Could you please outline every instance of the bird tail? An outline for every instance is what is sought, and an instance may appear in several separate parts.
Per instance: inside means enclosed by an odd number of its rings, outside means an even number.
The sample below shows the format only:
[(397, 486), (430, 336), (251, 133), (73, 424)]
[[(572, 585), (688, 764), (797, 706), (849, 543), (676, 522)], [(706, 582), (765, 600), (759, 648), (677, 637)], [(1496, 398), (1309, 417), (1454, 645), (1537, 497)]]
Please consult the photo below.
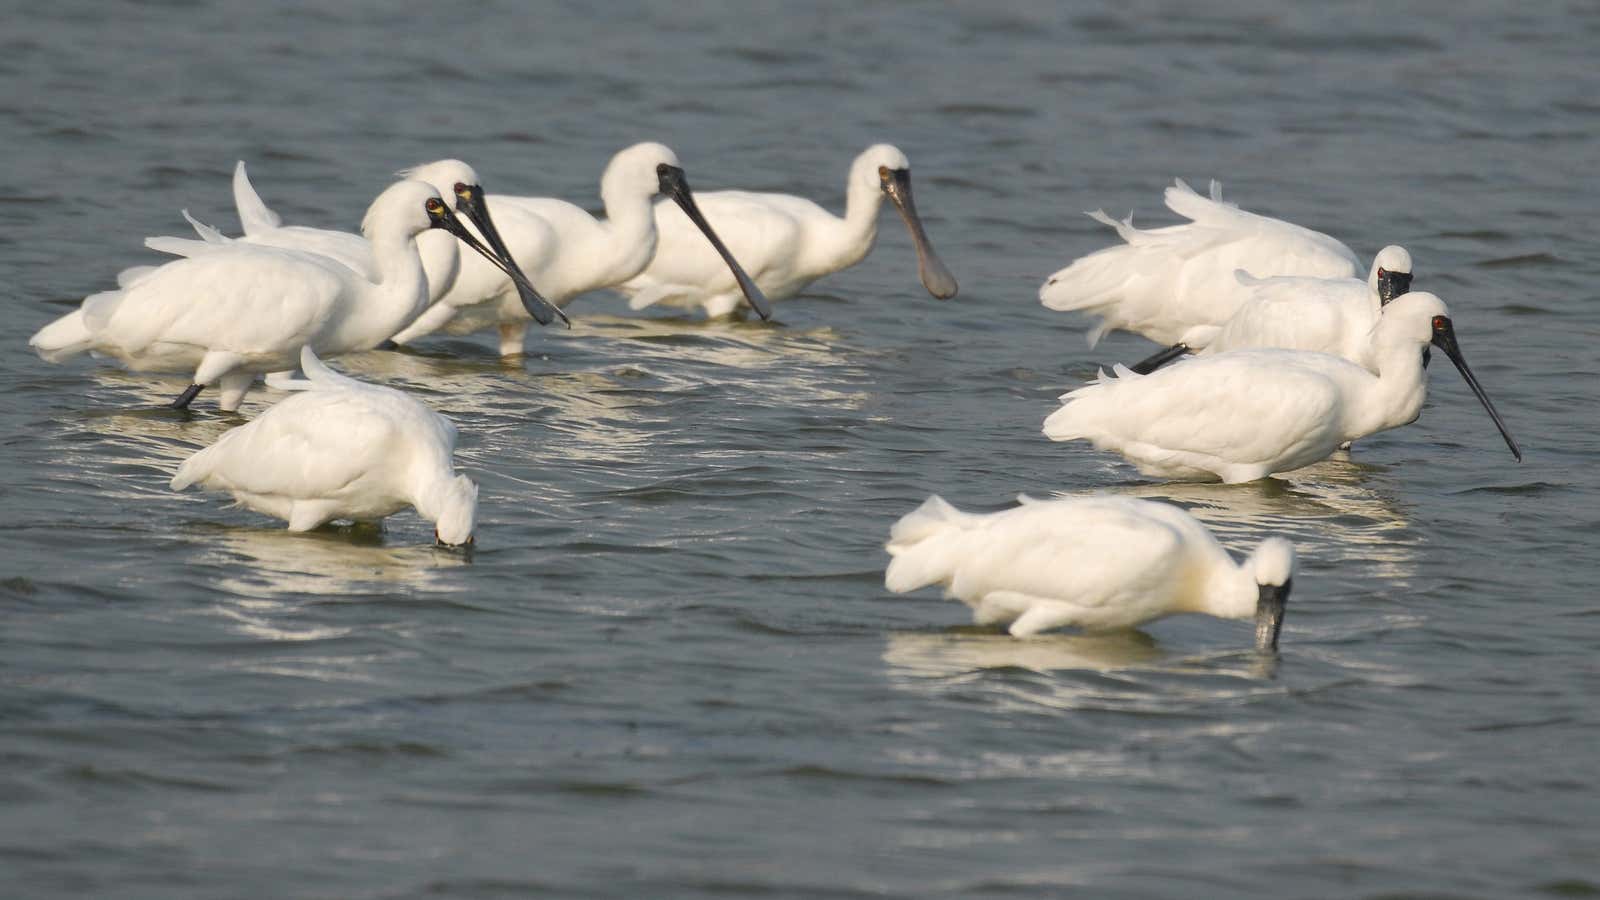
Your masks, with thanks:
[(1137, 294), (1133, 289), (1149, 268), (1143, 261), (1147, 248), (1158, 240), (1158, 234), (1133, 227), (1131, 214), (1119, 222), (1101, 210), (1085, 213), (1092, 218), (1115, 229), (1125, 243), (1102, 249), (1079, 258), (1050, 276), (1040, 288), (1039, 299), (1044, 306), (1053, 310), (1080, 312), (1101, 318), (1088, 335), (1088, 343), (1091, 348), (1109, 331), (1130, 324), (1131, 319), (1120, 307)]
[(1121, 382), (1145, 377), (1117, 363), (1109, 376), (1104, 370), (1100, 370), (1094, 382), (1064, 394), (1059, 398), (1064, 404), (1048, 416), (1043, 424), (1043, 432), (1050, 440), (1065, 441), (1092, 437), (1095, 431), (1090, 425), (1096, 419), (1095, 412), (1108, 389)]
[(245, 163), (241, 160), (237, 163), (232, 183), (235, 204), (244, 234), (248, 236), (280, 227), (282, 218), (266, 206), (254, 189), (247, 175)]
[(222, 245), (232, 243), (233, 239), (228, 237), (215, 228), (196, 219), (185, 208), (181, 213), (199, 235), (200, 240), (167, 236), (153, 236), (144, 238), (144, 246), (155, 251), (181, 257), (193, 257)]
[[(220, 445), (221, 440), (195, 453), (181, 464), (169, 484), (172, 491), (181, 491), (194, 484), (203, 482), (211, 475), (213, 451)], [(229, 435), (225, 434), (224, 439)]]
[(900, 519), (892, 528), (886, 549), (893, 557), (886, 571), (885, 582), (887, 589), (896, 593), (902, 593), (951, 579), (958, 556), (954, 551), (956, 542), (977, 523), (982, 520), (983, 516), (961, 512), (937, 495), (933, 495), (915, 510)]
[(122, 289), (98, 293), (87, 297), (78, 309), (59, 318), (42, 328), (29, 339), (29, 346), (46, 362), (58, 363), (93, 349), (96, 333), (104, 327), (124, 295)]
[(1200, 195), (1188, 184), (1180, 178), (1174, 180), (1174, 184), (1166, 189), (1164, 193), (1165, 204), (1171, 211), (1192, 221), (1203, 222), (1227, 215), (1226, 210), (1236, 210), (1238, 205), (1222, 200), (1220, 183), (1214, 179), (1209, 182), (1209, 198)]
[(295, 387), (285, 388), (292, 390), (301, 390), (358, 385), (363, 384), (330, 368), (319, 358), (310, 345), (302, 347), (300, 356), (301, 368), (306, 377), (305, 382), (294, 382)]

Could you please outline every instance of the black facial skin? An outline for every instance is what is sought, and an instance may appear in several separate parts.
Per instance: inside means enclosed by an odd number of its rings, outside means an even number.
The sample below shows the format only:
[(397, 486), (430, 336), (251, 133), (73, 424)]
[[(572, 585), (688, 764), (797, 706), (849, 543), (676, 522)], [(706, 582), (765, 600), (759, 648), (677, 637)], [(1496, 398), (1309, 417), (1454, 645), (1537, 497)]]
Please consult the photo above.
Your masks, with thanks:
[(1397, 297), (1409, 292), (1413, 277), (1412, 273), (1396, 272), (1380, 268), (1377, 273), (1378, 291), (1381, 306), (1385, 306)]
[(1509, 448), (1518, 462), (1523, 461), (1519, 446), (1510, 434), (1503, 421), (1467, 365), (1457, 343), (1451, 320), (1448, 316), (1439, 315), (1433, 317), (1431, 345), (1440, 349), (1450, 358), (1480, 402), (1491, 417)]
[(880, 187), (895, 205), (910, 232), (918, 257), (920, 279), (931, 295), (938, 299), (947, 299), (955, 296), (958, 290), (958, 283), (932, 248), (916, 210), (912, 193), (909, 169), (891, 169), (879, 166)]
[(491, 218), (481, 186), (458, 183), (454, 185), (457, 209), (467, 216), (483, 235), (494, 255), (490, 259), (511, 278), (518, 290), (519, 297), (526, 311), (541, 325), (547, 325), (558, 318), (570, 328), (570, 321), (561, 310), (542, 297), (523, 273), (507, 248)]
[(764, 321), (771, 318), (771, 307), (764, 295), (731, 254), (700, 211), (687, 184), (683, 168), (662, 163), (657, 166), (659, 192), (674, 200), (693, 223), (699, 228), (728, 266), (750, 306)]

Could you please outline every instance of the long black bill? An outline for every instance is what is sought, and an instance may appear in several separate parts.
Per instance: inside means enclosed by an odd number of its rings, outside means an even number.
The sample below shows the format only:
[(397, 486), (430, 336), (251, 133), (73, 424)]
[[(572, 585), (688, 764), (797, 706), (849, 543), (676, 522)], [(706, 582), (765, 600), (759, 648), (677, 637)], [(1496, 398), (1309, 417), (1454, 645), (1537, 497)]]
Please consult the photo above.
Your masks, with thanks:
[(771, 307), (764, 295), (722, 242), (698, 208), (688, 185), (682, 168), (663, 163), (657, 166), (660, 192), (671, 197), (691, 220), (704, 234), (724, 261), (736, 279), (748, 303), (764, 321), (771, 318)]
[(1145, 375), (1150, 373), (1190, 352), (1190, 348), (1186, 344), (1179, 342), (1164, 349), (1129, 367), (1134, 373)]
[(1460, 350), (1453, 329), (1453, 324), (1448, 316), (1439, 315), (1434, 317), (1432, 322), (1433, 332), (1431, 340), (1432, 345), (1440, 348), (1451, 360), (1493, 420), (1504, 440), (1518, 462), (1522, 462), (1522, 455), (1519, 447), (1488, 397), (1468, 367)]
[(913, 240), (918, 257), (920, 280), (932, 296), (939, 299), (946, 299), (956, 296), (958, 289), (958, 283), (931, 246), (915, 206), (911, 186), (909, 170), (880, 168), (881, 187), (893, 202), (905, 223)]
[(1294, 580), (1289, 579), (1282, 585), (1260, 585), (1256, 617), (1256, 651), (1261, 652), (1277, 652), (1278, 642), (1286, 607), (1286, 603)]
[[(484, 254), (494, 261), (498, 258), (498, 266), (511, 278), (517, 289), (524, 308), (540, 325), (548, 325), (558, 317), (569, 329), (572, 324), (562, 311), (539, 294), (514, 260), (491, 218), (481, 186), (458, 184), (453, 187), (457, 198), (457, 209), (465, 214), (483, 235), (494, 255)], [(470, 245), (474, 244), (469, 236), (464, 238)], [(481, 253), (485, 252), (481, 246), (474, 246)]]

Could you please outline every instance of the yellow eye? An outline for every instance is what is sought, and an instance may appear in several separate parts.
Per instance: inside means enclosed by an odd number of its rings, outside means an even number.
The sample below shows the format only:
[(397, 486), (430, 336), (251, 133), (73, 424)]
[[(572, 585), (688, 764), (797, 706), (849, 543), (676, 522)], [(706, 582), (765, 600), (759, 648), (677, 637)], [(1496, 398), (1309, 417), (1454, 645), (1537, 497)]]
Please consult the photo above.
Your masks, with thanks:
[(444, 208), (444, 204), (438, 198), (431, 198), (425, 202), (425, 207), (428, 212), (434, 214), (440, 213)]

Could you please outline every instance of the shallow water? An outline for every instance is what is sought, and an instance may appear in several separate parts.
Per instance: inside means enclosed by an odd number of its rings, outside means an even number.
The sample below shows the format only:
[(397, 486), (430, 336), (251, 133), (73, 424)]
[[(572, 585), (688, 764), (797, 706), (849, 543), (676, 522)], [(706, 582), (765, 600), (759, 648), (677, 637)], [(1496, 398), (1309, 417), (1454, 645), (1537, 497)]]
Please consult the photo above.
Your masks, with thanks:
[[(0, 873), (18, 897), (980, 896), (1592, 896), (1600, 894), (1596, 560), (1597, 188), (1600, 16), (1591, 5), (1434, 4), (1377, 18), (1362, 4), (1240, 5), (1224, 16), (1181, 3), (1015, 4), (1002, 13), (917, 4), (631, 6), (601, 19), (581, 5), (290, 6), (234, 3), (28, 9), (0, 37), (9, 165), (0, 179), (9, 340), (0, 354), (0, 486), (11, 527), (0, 533)], [(839, 206), (845, 165), (868, 142), (892, 139), (912, 157), (920, 211), (963, 292), (947, 303), (921, 293), (909, 240), (890, 214), (867, 261), (778, 306), (777, 326), (631, 314), (611, 295), (578, 300), (573, 330), (538, 332), (528, 359), (502, 364), (488, 335), (340, 359), (346, 372), (412, 389), (461, 425), (460, 464), (482, 483), (480, 546), (470, 559), (429, 547), (430, 527), (407, 513), (385, 527), (297, 535), (210, 496), (165, 489), (176, 463), (238, 421), (203, 399), (189, 418), (158, 409), (183, 382), (34, 359), (25, 336), (148, 255), (141, 236), (184, 231), (179, 206), (233, 231), (227, 174), (244, 157), (264, 197), (292, 222), (351, 228), (392, 170), (445, 155), (472, 160), (491, 190), (591, 200), (608, 154), (640, 138), (673, 145), (695, 186), (783, 189)], [(1055, 396), (1105, 363), (1143, 357), (1150, 344), (1122, 334), (1086, 351), (1081, 321), (1038, 306), (1037, 283), (1067, 260), (1113, 239), (1079, 211), (1098, 207), (1164, 224), (1159, 192), (1170, 177), (1217, 178), (1240, 204), (1337, 234), (1363, 255), (1399, 241), (1417, 258), (1418, 284), (1450, 301), (1464, 351), (1527, 452), (1517, 466), (1455, 372), (1435, 365), (1422, 420), (1285, 479), (1235, 487), (1153, 484), (1113, 457), (1038, 434)], [(1171, 499), (1195, 510), (1237, 551), (1272, 532), (1290, 535), (1303, 558), (1276, 666), (1251, 654), (1248, 624), (1178, 618), (1130, 635), (1013, 641), (972, 627), (959, 603), (882, 590), (888, 525), (935, 490), (962, 507), (1001, 508), (1016, 494), (1097, 490)], [(246, 418), (280, 395), (261, 390), (245, 403)]]

